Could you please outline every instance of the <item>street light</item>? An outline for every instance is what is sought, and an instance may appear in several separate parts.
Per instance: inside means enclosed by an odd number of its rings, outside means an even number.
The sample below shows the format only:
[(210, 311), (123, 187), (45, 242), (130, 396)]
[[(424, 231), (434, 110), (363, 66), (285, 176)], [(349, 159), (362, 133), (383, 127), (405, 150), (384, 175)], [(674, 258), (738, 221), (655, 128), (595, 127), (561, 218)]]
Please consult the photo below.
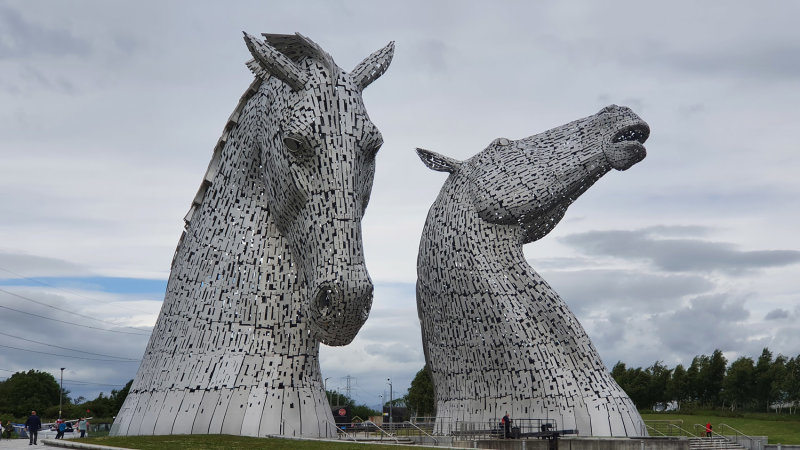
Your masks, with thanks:
[(330, 399), (328, 395), (327, 385), (327, 381), (332, 377), (328, 377), (324, 379), (324, 389), (326, 394), (326, 398), (329, 402), (330, 405)]
[(63, 373), (65, 369), (66, 368), (60, 368), (61, 372), (60, 392), (59, 405), (59, 414), (58, 418), (61, 419), (62, 417), (62, 408), (63, 388)]
[(389, 401), (389, 422), (391, 425), (392, 421), (392, 383), (391, 378), (387, 378), (387, 382), (388, 382), (390, 388)]

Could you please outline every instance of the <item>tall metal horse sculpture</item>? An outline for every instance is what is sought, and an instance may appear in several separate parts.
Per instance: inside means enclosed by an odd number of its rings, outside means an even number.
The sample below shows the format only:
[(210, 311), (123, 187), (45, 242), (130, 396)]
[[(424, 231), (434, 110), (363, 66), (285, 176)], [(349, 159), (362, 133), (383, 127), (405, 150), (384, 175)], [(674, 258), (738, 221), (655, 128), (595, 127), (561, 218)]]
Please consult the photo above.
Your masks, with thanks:
[(247, 64), (256, 77), (230, 118), (217, 145), (201, 187), (186, 218), (186, 229), (177, 247), (162, 309), (137, 376), (111, 431), (116, 435), (201, 434), (330, 436), (336, 431), (322, 382), (318, 358), (319, 344), (344, 345), (352, 340), (370, 313), (373, 286), (363, 262), (361, 221), (369, 199), (381, 136), (367, 115), (360, 93), (386, 70), (393, 56), (393, 42), (371, 55), (347, 74), (315, 43), (300, 35), (264, 35), (265, 41), (245, 33), (245, 41), (254, 58)]
[(568, 206), (610, 169), (625, 170), (645, 157), (644, 143), (650, 128), (628, 108), (610, 106), (591, 116), (521, 140), (497, 139), (476, 156), (462, 162), (418, 148), (419, 156), (430, 169), (451, 173), (428, 214), (419, 249), (417, 297), (426, 361), (432, 373), (439, 422), (450, 420), (496, 423), (507, 412), (514, 418), (554, 419), (560, 429), (577, 429), (581, 435), (606, 436), (646, 435), (640, 415), (624, 391), (615, 383), (581, 325), (559, 296), (526, 262), (521, 246), (544, 237), (562, 219)]

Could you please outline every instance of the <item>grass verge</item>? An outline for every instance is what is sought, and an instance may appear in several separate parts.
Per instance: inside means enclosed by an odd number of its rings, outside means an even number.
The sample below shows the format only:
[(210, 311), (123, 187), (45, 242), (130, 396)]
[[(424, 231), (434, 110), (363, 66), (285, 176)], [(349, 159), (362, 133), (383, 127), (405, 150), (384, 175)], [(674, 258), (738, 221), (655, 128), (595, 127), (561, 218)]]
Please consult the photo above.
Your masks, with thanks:
[[(390, 445), (370, 444), (347, 442), (314, 441), (272, 438), (261, 438), (226, 435), (170, 435), (168, 436), (136, 436), (92, 437), (80, 440), (84, 442), (94, 444), (145, 450), (181, 449), (216, 450), (274, 450), (283, 449), (302, 450), (321, 449), (344, 450), (397, 450), (398, 446)], [(413, 447), (416, 448), (433, 448), (431, 447)]]
[(710, 411), (696, 414), (648, 413), (642, 413), (643, 420), (682, 420), (681, 428), (691, 431), (695, 431), (694, 424), (704, 425), (710, 421), (715, 432), (721, 432), (726, 435), (731, 434), (723, 424), (733, 428), (748, 436), (768, 436), (768, 444), (800, 444), (800, 417), (794, 416), (759, 413), (749, 413), (739, 414), (735, 417), (726, 414), (721, 415), (714, 411)]

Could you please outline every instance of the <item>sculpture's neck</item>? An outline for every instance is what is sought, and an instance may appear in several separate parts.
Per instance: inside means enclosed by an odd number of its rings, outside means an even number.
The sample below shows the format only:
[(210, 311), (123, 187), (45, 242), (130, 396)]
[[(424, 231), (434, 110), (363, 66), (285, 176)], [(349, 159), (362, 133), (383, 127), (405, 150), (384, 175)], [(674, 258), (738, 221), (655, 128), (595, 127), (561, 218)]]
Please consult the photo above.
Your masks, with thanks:
[(453, 175), (447, 181), (430, 211), (422, 236), (418, 265), (418, 275), (423, 283), (432, 272), (428, 268), (446, 265), (453, 270), (435, 271), (440, 274), (448, 274), (452, 280), (467, 278), (478, 284), (492, 283), (487, 274), (518, 273), (520, 267), (527, 267), (522, 249), (524, 234), (520, 226), (495, 224), (482, 220), (476, 212), (468, 189), (463, 185), (468, 182), (465, 177)]

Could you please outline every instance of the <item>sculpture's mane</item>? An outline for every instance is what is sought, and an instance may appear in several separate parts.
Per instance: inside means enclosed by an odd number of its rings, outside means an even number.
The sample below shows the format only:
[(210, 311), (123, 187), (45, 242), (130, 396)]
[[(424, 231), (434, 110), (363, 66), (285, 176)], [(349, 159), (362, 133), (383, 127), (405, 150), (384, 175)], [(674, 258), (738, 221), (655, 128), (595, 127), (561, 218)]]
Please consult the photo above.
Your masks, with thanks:
[[(209, 165), (199, 188), (193, 200), (189, 211), (184, 218), (185, 230), (189, 227), (192, 218), (204, 199), (207, 191), (219, 170), (221, 154), (232, 130), (238, 123), (245, 106), (250, 99), (259, 89), (262, 83), (268, 79), (270, 75), (252, 58), (246, 64), (255, 75), (255, 79), (241, 97), (237, 105), (227, 121), (221, 136), (218, 140), (213, 152)], [(268, 34), (261, 34), (270, 45), (297, 64), (308, 58), (319, 61), (326, 67), (332, 77), (337, 76), (338, 68), (330, 55), (314, 42), (298, 33), (294, 35)]]

